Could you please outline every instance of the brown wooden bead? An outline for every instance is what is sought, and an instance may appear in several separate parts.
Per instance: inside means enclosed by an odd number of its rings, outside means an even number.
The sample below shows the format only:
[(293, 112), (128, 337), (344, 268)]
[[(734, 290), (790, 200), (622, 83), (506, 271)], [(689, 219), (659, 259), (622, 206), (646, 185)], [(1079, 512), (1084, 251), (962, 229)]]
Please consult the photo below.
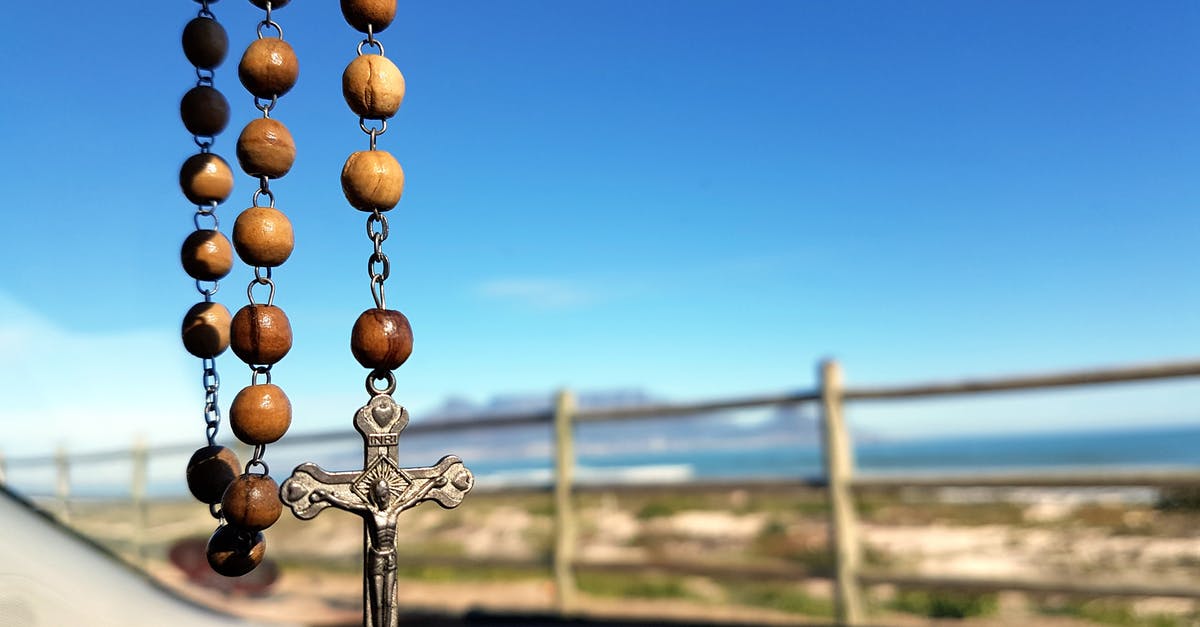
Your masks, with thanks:
[(270, 476), (247, 473), (235, 478), (226, 489), (221, 500), (222, 512), (227, 521), (236, 526), (251, 531), (258, 531), (269, 527), (281, 516), (282, 504), (278, 493), (280, 488)]
[(366, 368), (391, 370), (397, 368), (405, 362), (411, 354), (413, 346), (413, 336), (409, 320), (399, 311), (374, 308), (361, 313), (353, 326), (351, 340), (351, 351), (358, 362)]
[(185, 349), (194, 356), (204, 359), (216, 357), (229, 347), (231, 322), (229, 310), (222, 304), (210, 302), (201, 302), (190, 308), (183, 318), (182, 329), (182, 338)]
[(205, 136), (215, 136), (222, 132), (227, 126), (230, 115), (230, 111), (228, 102), (222, 93), (213, 87), (201, 85), (191, 89), (182, 97), (180, 105), (180, 115), (186, 129), (194, 135)]
[(290, 170), (295, 160), (296, 150), (292, 135), (282, 123), (272, 118), (256, 118), (246, 125), (237, 141), (236, 152), (238, 160), (243, 170), (252, 177), (281, 178)]
[(230, 344), (235, 354), (245, 363), (260, 365), (271, 365), (281, 360), (289, 351), (292, 345), (292, 332), (288, 319), (281, 308), (271, 305), (247, 305), (240, 309), (233, 318), (230, 328)]
[(228, 49), (228, 38), (225, 30), (216, 20), (203, 17), (193, 18), (185, 27), (182, 36), (182, 45), (184, 53), (189, 62), (195, 66), (204, 69), (213, 69), (219, 66), (225, 59)]
[(404, 187), (404, 173), (396, 159), (388, 152), (380, 150), (371, 150), (351, 153), (344, 166), (341, 177), (344, 194), (352, 206), (363, 211), (389, 211), (400, 201)]
[(266, 544), (264, 535), (259, 531), (250, 531), (227, 524), (218, 528), (207, 543), (206, 552), (208, 563), (215, 572), (225, 577), (239, 577), (250, 572), (259, 565), (265, 556)]
[(233, 432), (240, 441), (252, 445), (268, 444), (279, 440), (287, 431), (291, 423), (292, 411), (291, 403), (280, 387), (272, 384), (257, 384), (245, 387), (236, 395), (230, 407), (230, 425)]
[(246, 90), (258, 98), (269, 99), (286, 94), (296, 83), (299, 71), (298, 62), (293, 48), (284, 40), (272, 37), (265, 37), (254, 41), (249, 45), (242, 58), (238, 68), (239, 77)]
[(355, 114), (368, 119), (384, 119), (392, 117), (398, 110), (405, 94), (405, 80), (399, 69), (389, 58), (376, 54), (363, 54), (352, 60), (343, 73), (342, 85), (343, 95), (349, 107)]
[(190, 202), (199, 205), (224, 202), (233, 190), (233, 173), (227, 162), (216, 154), (208, 153), (198, 153), (188, 158), (180, 168), (180, 185), (184, 194)]
[(233, 255), (231, 243), (221, 232), (214, 230), (198, 230), (192, 232), (181, 245), (181, 263), (186, 273), (192, 278), (203, 281), (215, 281), (226, 276), (231, 271), (233, 263)]
[(270, 207), (256, 207), (249, 207), (238, 216), (233, 229), (233, 242), (239, 257), (248, 265), (262, 267), (276, 267), (285, 262), (293, 251), (294, 245), (294, 236), (291, 223), (281, 211)]
[(214, 504), (221, 502), (223, 494), (230, 482), (242, 472), (236, 453), (225, 447), (216, 445), (203, 447), (195, 451), (187, 464), (186, 477), (188, 487), (193, 496), (203, 503)]
[(397, 8), (397, 0), (341, 0), (341, 10), (347, 22), (355, 29), (366, 34), (369, 26), (374, 34), (378, 34), (388, 27), (395, 16)]

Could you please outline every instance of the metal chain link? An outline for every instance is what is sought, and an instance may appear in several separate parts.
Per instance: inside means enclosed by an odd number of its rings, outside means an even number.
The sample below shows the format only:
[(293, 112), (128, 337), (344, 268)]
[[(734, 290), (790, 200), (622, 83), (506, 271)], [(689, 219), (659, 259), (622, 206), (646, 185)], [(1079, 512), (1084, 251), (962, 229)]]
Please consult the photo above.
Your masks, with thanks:
[(215, 446), (221, 420), (221, 415), (218, 398), (220, 383), (220, 378), (216, 368), (215, 357), (202, 360), (203, 368), (202, 383), (205, 390), (205, 402), (203, 412), (206, 425), (206, 436), (209, 446)]
[(256, 365), (251, 367), (252, 374), (251, 377), (251, 381), (252, 385), (258, 385), (258, 377), (261, 375), (265, 377), (265, 384), (272, 384), (271, 370), (273, 365)]
[[(385, 369), (376, 369), (367, 375), (366, 382), (366, 388), (368, 392), (372, 397), (382, 395), (391, 395), (395, 392), (396, 386), (396, 380), (393, 372)], [(377, 381), (385, 381), (387, 385), (383, 388), (379, 388), (375, 385)]]
[(203, 295), (205, 302), (212, 302), (212, 298), (219, 290), (219, 281), (209, 281), (213, 285), (207, 288), (203, 286), (204, 282), (197, 278), (195, 282), (197, 291)]
[(267, 195), (269, 202), (269, 207), (274, 208), (275, 204), (275, 197), (269, 186), (269, 178), (263, 175), (259, 180), (259, 188), (252, 194), (252, 205), (258, 208), (258, 200), (263, 195)]
[(383, 56), (385, 55), (383, 44), (375, 38), (373, 30), (373, 24), (368, 24), (367, 34), (367, 38), (360, 42), (357, 47), (357, 55), (360, 56), (364, 55), (363, 48), (364, 46), (377, 48), (379, 50), (378, 55)]
[(268, 8), (267, 18), (260, 22), (257, 27), (257, 38), (260, 39), (266, 38), (263, 31), (264, 28), (272, 28), (276, 30), (278, 39), (283, 40), (283, 30), (279, 24), (270, 19), (270, 11)]
[[(257, 305), (253, 293), (253, 288), (257, 285), (266, 285), (269, 289), (267, 302), (265, 304), (268, 306), (273, 306), (276, 288), (272, 279), (268, 277), (257, 277), (249, 283), (247, 290), (247, 297), (250, 305)], [(256, 276), (261, 268), (255, 267)]]
[[(384, 291), (384, 283), (390, 276), (390, 262), (382, 248), (383, 242), (387, 239), (390, 230), (386, 216), (377, 208), (368, 216), (366, 227), (368, 237), (373, 243), (373, 251), (368, 260), (368, 274), (372, 296), (378, 309), (386, 309), (386, 299)], [(375, 225), (379, 225), (379, 230), (375, 229)]]
[(380, 120), (380, 127), (369, 127), (366, 123), (366, 118), (360, 117), (359, 122), (360, 129), (369, 136), (369, 142), (370, 150), (376, 150), (377, 138), (387, 132), (387, 119)]
[(250, 474), (251, 470), (254, 466), (261, 466), (263, 476), (269, 475), (269, 467), (263, 458), (265, 454), (266, 445), (261, 444), (255, 446), (250, 460), (245, 465), (244, 470), (245, 474)]
[(254, 99), (254, 104), (255, 108), (262, 112), (264, 118), (270, 118), (270, 113), (276, 106), (278, 102), (278, 97), (273, 95), (269, 102), (264, 103), (260, 102), (262, 99), (256, 96)]

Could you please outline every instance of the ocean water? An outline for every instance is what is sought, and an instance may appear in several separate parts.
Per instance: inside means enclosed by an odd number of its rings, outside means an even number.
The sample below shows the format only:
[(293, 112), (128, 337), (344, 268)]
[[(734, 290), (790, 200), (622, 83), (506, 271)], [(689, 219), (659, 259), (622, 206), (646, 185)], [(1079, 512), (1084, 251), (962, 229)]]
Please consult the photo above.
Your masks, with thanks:
[[(933, 472), (970, 474), (1038, 470), (1149, 468), (1200, 470), (1200, 426), (1086, 432), (861, 442), (855, 447), (856, 471), (865, 474), (916, 474)], [(822, 474), (822, 457), (817, 445), (796, 436), (757, 437), (751, 440), (715, 437), (694, 441), (666, 438), (655, 447), (636, 435), (600, 442), (580, 433), (576, 474), (578, 483), (651, 483), (753, 479), (819, 478)], [(480, 489), (551, 484), (553, 475), (548, 433), (535, 429), (501, 446), (490, 432), (479, 432), (476, 446), (461, 437), (415, 438), (401, 448), (401, 463), (406, 466), (430, 465), (447, 452), (459, 453), (476, 475)], [(361, 440), (353, 435), (337, 441), (299, 447), (277, 446), (271, 453), (272, 474), (281, 481), (297, 463), (310, 459), (331, 470), (348, 470), (362, 466)], [(71, 472), (72, 494), (77, 497), (108, 497), (129, 495), (132, 466), (126, 457), (107, 462), (75, 465)], [(148, 492), (151, 497), (177, 497), (187, 494), (182, 475), (188, 455), (151, 457)], [(9, 467), (9, 484), (24, 494), (48, 496), (54, 493), (55, 477), (53, 464), (34, 468)]]
[[(1152, 468), (1200, 470), (1200, 426), (1132, 430), (970, 437), (866, 442), (855, 446), (856, 471), (865, 474), (917, 474), (925, 472), (997, 473), (1025, 470)], [(747, 448), (701, 448), (630, 454), (580, 455), (577, 473), (579, 483), (698, 481), (728, 479), (777, 478), (811, 478), (823, 475), (821, 452), (815, 444)], [(548, 460), (513, 461), (487, 460), (471, 464), (482, 486), (546, 484), (553, 474)]]

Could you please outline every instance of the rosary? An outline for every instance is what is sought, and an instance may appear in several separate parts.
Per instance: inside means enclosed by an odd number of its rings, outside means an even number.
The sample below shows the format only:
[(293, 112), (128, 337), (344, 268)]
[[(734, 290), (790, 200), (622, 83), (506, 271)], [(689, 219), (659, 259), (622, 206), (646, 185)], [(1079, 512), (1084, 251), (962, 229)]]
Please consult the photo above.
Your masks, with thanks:
[[(201, 9), (182, 31), (184, 55), (195, 67), (196, 85), (185, 94), (180, 105), (181, 119), (200, 150), (181, 166), (180, 183), (184, 196), (195, 205), (194, 230), (183, 242), (180, 261), (203, 298), (185, 314), (181, 330), (185, 350), (201, 359), (207, 445), (195, 451), (187, 465), (187, 487), (219, 523), (206, 548), (210, 566), (224, 576), (241, 576), (253, 570), (264, 558), (266, 543), (262, 532), (278, 519), (285, 503), (299, 519), (311, 519), (329, 506), (354, 513), (365, 519), (364, 627), (397, 626), (396, 537), (399, 514), (427, 500), (448, 508), (456, 507), (475, 483), (472, 473), (452, 454), (430, 467), (400, 468), (397, 451), (399, 434), (409, 424), (408, 412), (391, 397), (397, 387), (394, 372), (412, 352), (412, 330), (404, 314), (387, 308), (384, 287), (391, 268), (382, 246), (389, 233), (386, 214), (401, 200), (405, 174), (393, 156), (376, 145), (403, 101), (405, 80), (376, 36), (394, 20), (397, 0), (341, 0), (342, 13), (350, 26), (366, 35), (343, 75), (343, 96), (369, 138), (369, 150), (351, 153), (340, 176), (348, 204), (367, 214), (366, 232), (374, 247), (367, 264), (374, 306), (361, 314), (352, 327), (350, 344), (353, 357), (369, 371), (365, 383), (370, 400), (354, 414), (354, 425), (365, 441), (363, 470), (330, 473), (311, 463), (302, 463), (280, 487), (271, 477), (264, 456), (267, 445), (281, 439), (291, 424), (291, 404), (283, 390), (272, 382), (271, 370), (292, 348), (292, 331), (286, 314), (274, 304), (276, 287), (271, 270), (287, 261), (295, 246), (291, 222), (276, 206), (270, 182), (287, 174), (295, 160), (295, 144), (286, 126), (270, 116), (298, 78), (298, 60), (272, 13), (290, 0), (249, 0), (265, 14), (238, 66), (238, 77), (262, 115), (246, 125), (236, 143), (236, 156), (241, 169), (259, 182), (248, 207), (235, 219), (232, 244), (220, 231), (216, 210), (232, 193), (234, 178), (230, 165), (213, 151), (214, 138), (227, 127), (230, 111), (227, 99), (214, 87), (215, 69), (225, 60), (229, 39), (209, 6), (218, 0), (196, 0)], [(243, 467), (234, 452), (216, 443), (221, 421), (216, 358), (228, 348), (250, 368), (250, 384), (238, 392), (229, 408), (229, 426), (240, 441), (254, 447), (251, 458)], [(248, 303), (234, 315), (214, 298), (221, 280), (232, 271), (234, 253), (255, 272), (246, 290)], [(266, 303), (255, 302), (255, 290), (266, 291)]]

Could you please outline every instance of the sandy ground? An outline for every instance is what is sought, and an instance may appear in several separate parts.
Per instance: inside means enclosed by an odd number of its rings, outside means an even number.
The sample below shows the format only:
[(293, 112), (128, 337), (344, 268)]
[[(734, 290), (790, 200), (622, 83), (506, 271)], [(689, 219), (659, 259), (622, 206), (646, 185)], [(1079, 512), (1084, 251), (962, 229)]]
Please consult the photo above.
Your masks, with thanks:
[[(156, 564), (150, 568), (152, 574), (188, 598), (251, 618), (282, 621), (301, 616), (311, 625), (348, 625), (361, 621), (361, 580), (357, 574), (310, 573), (304, 574), (284, 573), (269, 596), (259, 597), (233, 595), (192, 585), (178, 570), (166, 564)], [(459, 615), (474, 611), (535, 614), (550, 613), (554, 600), (553, 586), (548, 582), (539, 581), (460, 583), (434, 583), (405, 581), (400, 584), (400, 604), (409, 612), (427, 612)], [(808, 621), (793, 614), (754, 608), (722, 606), (675, 600), (610, 599), (580, 595), (575, 614), (581, 616), (639, 619), (670, 618), (702, 618), (719, 622), (773, 625), (821, 624), (819, 620)]]
[[(189, 598), (251, 618), (282, 621), (302, 616), (309, 625), (355, 625), (361, 618), (358, 602), (362, 584), (356, 575), (284, 576), (271, 596), (261, 598), (237, 597), (189, 585), (175, 570), (154, 568), (154, 573)], [(400, 587), (401, 604), (410, 612), (426, 611), (459, 615), (472, 611), (539, 614), (549, 612), (553, 599), (553, 589), (547, 582), (516, 582), (471, 584), (434, 584), (406, 581)], [(643, 620), (697, 620), (734, 625), (827, 625), (827, 620), (756, 608), (717, 605), (679, 600), (610, 599), (580, 595), (575, 615), (593, 618)], [(1019, 593), (1000, 596), (1001, 609), (995, 616), (967, 621), (946, 619), (936, 620), (892, 612), (875, 614), (872, 624), (905, 627), (951, 625), (978, 627), (1013, 627), (1019, 625), (1036, 625), (1044, 627), (1084, 627), (1096, 623), (1069, 617), (1049, 617), (1032, 612)]]
[[(1076, 581), (1157, 583), (1200, 586), (1200, 524), (1172, 522), (1144, 504), (1106, 503), (1098, 511), (1096, 499), (1041, 497), (1020, 502), (1015, 519), (1002, 524), (985, 519), (964, 523), (913, 506), (868, 518), (860, 528), (872, 567), (937, 576), (1050, 579), (1067, 577)], [(314, 625), (354, 624), (360, 618), (361, 584), (353, 560), (342, 569), (286, 567), (269, 595), (258, 598), (201, 588), (163, 558), (166, 546), (177, 538), (208, 535), (214, 525), (203, 507), (190, 503), (156, 503), (140, 522), (121, 507), (78, 508), (73, 521), (80, 529), (136, 559), (129, 537), (142, 537), (147, 571), (188, 597), (255, 618), (277, 620), (299, 617)], [(607, 499), (581, 507), (580, 561), (597, 561), (711, 557), (738, 561), (757, 551), (761, 563), (763, 534), (771, 534), (782, 552), (823, 554), (828, 531), (822, 515), (712, 509), (683, 509), (656, 516), (639, 515), (635, 508)], [(406, 550), (453, 554), (466, 559), (520, 559), (544, 557), (551, 528), (549, 513), (528, 504), (494, 500), (448, 513), (432, 507), (409, 513)], [(578, 612), (585, 615), (638, 618), (666, 617), (764, 625), (823, 623), (797, 614), (729, 603), (718, 584), (700, 576), (686, 579), (687, 598), (637, 599), (579, 595)], [(547, 579), (471, 582), (403, 581), (400, 600), (407, 609), (455, 613), (479, 610), (538, 613), (551, 611), (555, 591)], [(335, 560), (358, 554), (362, 534), (356, 518), (333, 515), (302, 523), (286, 517), (268, 532), (268, 555), (278, 559)], [(1096, 624), (1079, 619), (1038, 614), (1023, 594), (1007, 593), (998, 596), (999, 609), (993, 616), (952, 624), (985, 627), (1032, 625), (1059, 627)], [(1132, 602), (1138, 614), (1199, 615), (1200, 607), (1192, 600), (1143, 599)], [(905, 626), (951, 624), (879, 609), (878, 624)], [(829, 581), (816, 579), (796, 584), (813, 598), (829, 599)], [(893, 591), (883, 585), (870, 591), (881, 609)], [(1105, 525), (1090, 519), (1103, 514)]]

